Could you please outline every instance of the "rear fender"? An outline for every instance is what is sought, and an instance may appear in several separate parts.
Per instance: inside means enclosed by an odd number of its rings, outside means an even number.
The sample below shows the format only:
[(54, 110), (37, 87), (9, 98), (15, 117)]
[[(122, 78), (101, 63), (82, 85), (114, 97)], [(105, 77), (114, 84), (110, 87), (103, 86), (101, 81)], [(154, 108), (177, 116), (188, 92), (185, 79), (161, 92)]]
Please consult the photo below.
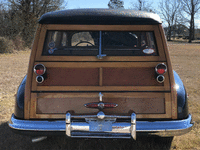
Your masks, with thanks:
[(15, 104), (15, 108), (14, 115), (17, 117), (15, 118), (24, 119), (24, 99), (25, 87), (27, 76), (27, 74), (23, 79), (21, 83), (18, 88), (16, 96)]
[(177, 92), (177, 103), (178, 119), (183, 119), (187, 118), (189, 114), (188, 111), (188, 106), (187, 93), (184, 86), (182, 81), (179, 76), (175, 71), (173, 71), (176, 85), (175, 88)]

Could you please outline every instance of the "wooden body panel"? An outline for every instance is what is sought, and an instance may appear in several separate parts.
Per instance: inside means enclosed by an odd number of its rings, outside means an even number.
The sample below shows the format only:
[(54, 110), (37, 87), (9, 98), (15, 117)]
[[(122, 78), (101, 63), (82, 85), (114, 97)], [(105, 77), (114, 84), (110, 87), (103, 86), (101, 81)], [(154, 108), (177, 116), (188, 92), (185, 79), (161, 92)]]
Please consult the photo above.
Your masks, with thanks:
[[(170, 92), (170, 84), (169, 80), (168, 73), (164, 75), (166, 79), (165, 79), (164, 83), (158, 83), (156, 80), (156, 76), (154, 68), (158, 64), (164, 62), (147, 62), (149, 63), (143, 62), (81, 62), (83, 63), (75, 62), (36, 62), (35, 64), (42, 63), (47, 69), (47, 79), (42, 84), (38, 84), (35, 80), (37, 75), (33, 72), (32, 87), (32, 91), (107, 91), (166, 91)], [(87, 76), (88, 73), (84, 74), (84, 69), (90, 71), (89, 75)], [(71, 71), (68, 76), (66, 71), (70, 71)], [(50, 71), (48, 74), (48, 69)], [(53, 81), (49, 80), (53, 79)]]
[(156, 80), (155, 76), (155, 71), (154, 67), (147, 67), (139, 68), (141, 67), (123, 68), (111, 68), (105, 67), (107, 68), (103, 68), (103, 72), (102, 77), (103, 75), (103, 81), (102, 85), (105, 86), (163, 86), (163, 83), (158, 83)]
[(99, 68), (57, 68), (53, 67), (55, 68), (48, 68), (47, 73), (47, 77), (45, 81), (41, 84), (37, 84), (37, 86), (98, 86), (99, 84)]
[[(38, 98), (36, 109), (37, 107), (36, 113), (39, 114), (64, 114), (69, 111), (70, 113), (70, 111), (77, 115), (83, 115), (96, 114), (100, 111), (97, 109), (91, 109), (84, 107), (84, 104), (94, 102), (99, 102), (99, 100), (97, 96), (94, 100), (94, 98), (81, 98), (79, 97), (75, 98), (71, 98), (68, 97), (64, 98), (57, 98), (59, 99), (52, 98), (46, 99), (42, 98)], [(142, 98), (135, 98), (131, 97), (133, 98), (104, 98), (105, 103), (106, 102), (113, 103), (117, 103), (119, 106), (115, 108), (107, 108), (103, 110), (105, 114), (114, 115), (130, 115), (130, 112), (134, 112), (138, 114), (163, 114), (165, 113), (164, 104), (164, 98), (146, 98), (148, 99)]]
[[(39, 84), (36, 85), (39, 86), (162, 86), (165, 84), (161, 83), (158, 83), (156, 80), (155, 76), (156, 76), (154, 67), (139, 68), (135, 67), (129, 68), (120, 68), (114, 67), (116, 68), (111, 68), (105, 67), (107, 68), (102, 68), (101, 67), (102, 73), (100, 72), (100, 68), (46, 68), (48, 69), (46, 75), (47, 77), (43, 83)], [(101, 76), (102, 78), (99, 77)]]
[[(144, 94), (138, 93), (103, 93), (103, 102), (117, 103), (118, 107), (114, 108), (110, 108), (104, 109), (104, 113), (108, 115), (129, 115), (133, 112), (137, 113), (137, 118), (143, 118), (143, 116), (150, 118), (156, 118), (160, 115), (161, 118), (170, 118), (171, 112), (170, 93), (142, 93)], [(94, 102), (98, 102), (99, 100), (98, 93), (32, 93), (33, 98), (31, 104), (31, 118), (43, 118), (44, 116), (48, 117), (50, 116), (53, 118), (64, 118), (67, 111), (75, 115), (90, 115), (98, 113), (98, 109), (85, 108), (84, 104)]]
[[(124, 106), (133, 101), (135, 101), (135, 105), (127, 106), (127, 110), (123, 107), (118, 110), (119, 114), (128, 115), (128, 111), (132, 106), (141, 105), (136, 110), (137, 114), (137, 118), (168, 118), (177, 119), (177, 104), (176, 93), (173, 87), (174, 85), (174, 79), (171, 64), (163, 31), (161, 25), (80, 25), (40, 25), (38, 29), (32, 50), (27, 77), (27, 80), (25, 94), (25, 104), (24, 102), (25, 110), (25, 119), (33, 118), (65, 118), (64, 112), (66, 108), (51, 110), (50, 106), (46, 107), (45, 102), (62, 104), (67, 106), (70, 102), (76, 103), (77, 99), (77, 93), (59, 93), (60, 92), (83, 91), (87, 92), (79, 94), (81, 101), (80, 106), (86, 100), (93, 102), (94, 99), (98, 101), (97, 96), (98, 93), (89, 93), (93, 91), (98, 92), (103, 91), (107, 92), (111, 91), (115, 93), (105, 93), (105, 99), (113, 102), (115, 101)], [(107, 56), (102, 59), (98, 59), (94, 56), (42, 56), (42, 51), (47, 30), (65, 30), (106, 31), (153, 31), (155, 36), (159, 56)], [(95, 78), (87, 82), (82, 82), (81, 85), (79, 80), (75, 85), (70, 84), (66, 87), (67, 80), (61, 84), (57, 83), (51, 84), (45, 83), (38, 85), (35, 80), (37, 75), (33, 71), (34, 64), (43, 63), (47, 68), (59, 69), (57, 68), (68, 69), (84, 69), (91, 69), (94, 74), (88, 75), (88, 78)], [(169, 69), (165, 75), (165, 81), (162, 85), (152, 80), (154, 75), (152, 73), (150, 79), (146, 79), (146, 74), (159, 63), (165, 63)], [(140, 80), (145, 82), (139, 82), (136, 86), (137, 79), (132, 79), (130, 82), (121, 80), (117, 85), (115, 81), (120, 79), (120, 77), (109, 78), (109, 76), (104, 74), (117, 74), (121, 77), (125, 70), (125, 75), (127, 79), (130, 79), (128, 74), (133, 72), (138, 69), (138, 73), (142, 71), (147, 73), (144, 75), (137, 74), (136, 76), (140, 76)], [(157, 113), (155, 108), (151, 110), (148, 104), (158, 108)], [(91, 110), (88, 114), (96, 113), (97, 109)], [(106, 110), (108, 114), (113, 114), (112, 110)], [(146, 106), (141, 106), (142, 101), (148, 105)], [(35, 93), (42, 91), (47, 92), (47, 93)], [(58, 93), (48, 93), (50, 91), (54, 91)], [(60, 115), (54, 111), (61, 111)], [(56, 98), (59, 94), (61, 98)], [(54, 102), (55, 98), (59, 101)], [(153, 93), (159, 91), (161, 93)], [(147, 99), (151, 99), (149, 103)], [(123, 91), (125, 93), (118, 93)], [(72, 100), (67, 101), (68, 98)], [(72, 72), (71, 76), (74, 76)], [(87, 114), (87, 111), (83, 112)], [(122, 102), (126, 101), (126, 103)]]

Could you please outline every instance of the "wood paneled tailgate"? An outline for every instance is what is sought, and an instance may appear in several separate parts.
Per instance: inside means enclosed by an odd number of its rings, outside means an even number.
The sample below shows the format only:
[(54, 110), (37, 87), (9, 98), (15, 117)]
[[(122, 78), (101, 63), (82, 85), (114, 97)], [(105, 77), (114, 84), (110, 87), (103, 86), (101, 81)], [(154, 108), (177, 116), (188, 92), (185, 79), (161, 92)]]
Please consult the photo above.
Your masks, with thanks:
[(166, 79), (164, 83), (158, 83), (156, 80), (155, 66), (161, 62), (109, 62), (41, 62), (37, 62), (34, 64), (42, 63), (46, 68), (45, 81), (40, 84), (35, 81), (36, 76), (33, 72), (31, 102), (31, 118), (64, 118), (67, 111), (69, 111), (73, 114), (78, 115), (86, 115), (97, 114), (99, 110), (86, 108), (83, 104), (95, 102), (99, 102), (99, 92), (103, 92), (103, 102), (113, 103), (117, 103), (119, 107), (113, 108), (108, 108), (103, 110), (105, 114), (112, 115), (129, 115), (133, 112), (137, 113), (137, 118), (171, 118), (170, 85), (168, 73), (164, 75)]
[[(103, 92), (103, 102), (108, 102), (117, 103), (118, 107), (111, 109), (104, 109), (105, 114), (128, 115), (133, 112), (136, 112), (138, 118), (168, 118), (177, 119), (177, 107), (176, 92), (174, 88), (175, 81), (174, 83), (173, 73), (167, 47), (161, 25), (157, 26), (156, 25), (146, 26), (142, 25), (136, 26), (122, 26), (111, 25), (107, 26), (103, 25), (99, 26), (95, 25), (90, 26), (86, 25), (81, 26), (67, 25), (55, 25), (42, 25), (37, 32), (38, 38), (35, 40), (31, 56), (27, 79), (25, 94), (25, 119), (46, 119), (44, 118), (55, 119), (64, 118), (67, 110), (76, 115), (87, 114), (97, 114), (98, 109), (92, 109), (84, 107), (84, 104), (92, 102), (99, 102), (99, 92)], [(96, 58), (96, 56), (73, 56), (42, 56), (43, 46), (47, 30), (87, 30), (95, 31), (97, 30), (108, 31), (153, 31), (155, 35), (159, 56), (147, 56), (143, 57), (139, 56), (123, 56), (108, 56), (101, 60)], [(46, 67), (45, 81), (41, 84), (36, 83), (36, 75), (33, 71), (33, 66), (40, 63)], [(160, 63), (166, 63), (168, 71), (164, 74), (165, 78), (164, 83), (159, 83), (156, 81), (155, 66)], [(161, 34), (163, 38), (159, 38)]]

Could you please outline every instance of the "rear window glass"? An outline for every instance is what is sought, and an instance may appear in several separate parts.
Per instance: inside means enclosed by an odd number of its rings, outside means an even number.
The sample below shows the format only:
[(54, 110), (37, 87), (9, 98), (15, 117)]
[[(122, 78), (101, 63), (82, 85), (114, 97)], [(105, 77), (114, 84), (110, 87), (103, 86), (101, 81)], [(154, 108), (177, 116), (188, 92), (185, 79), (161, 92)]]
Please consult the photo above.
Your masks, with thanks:
[(100, 54), (104, 54), (107, 56), (156, 56), (158, 55), (155, 41), (153, 32), (131, 32), (133, 31), (127, 32), (99, 31), (48, 31), (46, 37), (42, 55), (67, 56), (96, 56)]

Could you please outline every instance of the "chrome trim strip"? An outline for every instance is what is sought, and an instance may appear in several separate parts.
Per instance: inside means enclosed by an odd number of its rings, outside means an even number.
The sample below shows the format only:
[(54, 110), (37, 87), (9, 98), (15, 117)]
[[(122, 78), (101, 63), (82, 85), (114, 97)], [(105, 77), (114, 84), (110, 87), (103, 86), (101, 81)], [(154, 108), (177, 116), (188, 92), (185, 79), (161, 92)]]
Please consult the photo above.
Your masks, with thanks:
[[(98, 116), (96, 115), (89, 115), (77, 116), (73, 116), (72, 114), (71, 118), (81, 119), (82, 118), (94, 118)], [(127, 118), (128, 119), (132, 117), (130, 116), (123, 116), (109, 115), (105, 115), (106, 118)]]
[(104, 59), (102, 58), (106, 56), (106, 54), (102, 54), (102, 31), (99, 31), (99, 55), (97, 55), (98, 60), (99, 59)]
[[(193, 126), (192, 119), (191, 115), (189, 115), (187, 119), (181, 120), (161, 121), (151, 121), (153, 122), (145, 121), (136, 121), (137, 127), (136, 125), (136, 130), (137, 134), (140, 133), (146, 133), (150, 135), (167, 136), (173, 136), (185, 134), (191, 130)], [(10, 122), (8, 122), (9, 127), (16, 130), (33, 131), (47, 131), (45, 132), (52, 131), (62, 131), (66, 132), (66, 122), (65, 120), (53, 121), (47, 121), (27, 120), (20, 120), (15, 118), (13, 113)], [(83, 137), (92, 138), (94, 137), (93, 136), (88, 136), (92, 134), (93, 133), (89, 132), (85, 133), (85, 131), (89, 131), (89, 127), (88, 123), (84, 122), (73, 122), (72, 121), (70, 130), (71, 132), (71, 137)], [(113, 136), (113, 138), (124, 138), (119, 134), (126, 133), (124, 134), (131, 137), (130, 131), (131, 123), (121, 122), (120, 122), (113, 123), (112, 128), (112, 132), (111, 130), (110, 134), (115, 134), (116, 132), (116, 136)], [(110, 132), (98, 132), (99, 136), (94, 136), (95, 137), (102, 138), (109, 138), (107, 137), (102, 137), (105, 133), (105, 135)], [(78, 132), (79, 131), (80, 135), (78, 136), (74, 136), (74, 132)]]

